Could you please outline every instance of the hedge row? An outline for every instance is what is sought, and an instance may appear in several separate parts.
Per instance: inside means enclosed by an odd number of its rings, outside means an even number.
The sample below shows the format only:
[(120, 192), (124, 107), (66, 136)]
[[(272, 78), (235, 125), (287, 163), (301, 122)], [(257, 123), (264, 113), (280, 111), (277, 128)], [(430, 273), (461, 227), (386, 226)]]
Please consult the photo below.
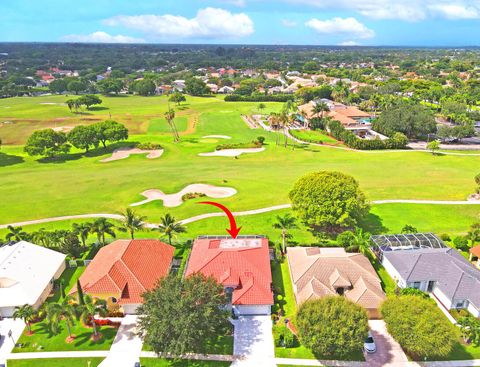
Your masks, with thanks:
[(328, 123), (328, 127), (330, 134), (336, 139), (344, 142), (350, 148), (361, 150), (371, 150), (394, 149), (404, 149), (408, 143), (408, 139), (402, 133), (397, 133), (392, 137), (386, 140), (382, 140), (377, 137), (375, 140), (359, 139), (352, 131), (346, 130), (344, 126), (338, 121), (334, 120)]
[(224, 100), (227, 102), (286, 102), (290, 100), (293, 101), (295, 97), (289, 94), (274, 94), (272, 95), (256, 94), (248, 96), (232, 94), (226, 96)]

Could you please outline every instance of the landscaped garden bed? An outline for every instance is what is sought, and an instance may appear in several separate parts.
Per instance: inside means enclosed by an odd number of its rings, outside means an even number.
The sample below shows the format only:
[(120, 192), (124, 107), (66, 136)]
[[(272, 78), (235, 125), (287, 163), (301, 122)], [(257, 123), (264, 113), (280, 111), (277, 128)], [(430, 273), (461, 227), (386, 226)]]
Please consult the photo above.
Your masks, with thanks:
[(338, 145), (343, 144), (325, 133), (315, 130), (301, 130), (291, 129), (289, 131), (292, 136), (300, 140), (307, 142), (319, 144)]

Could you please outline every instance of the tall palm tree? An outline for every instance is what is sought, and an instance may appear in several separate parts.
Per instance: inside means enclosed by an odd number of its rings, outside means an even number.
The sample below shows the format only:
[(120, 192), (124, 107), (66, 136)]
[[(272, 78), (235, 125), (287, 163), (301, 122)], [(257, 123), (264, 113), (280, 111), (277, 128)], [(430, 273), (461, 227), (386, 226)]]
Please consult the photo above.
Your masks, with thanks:
[(94, 336), (97, 337), (98, 335), (97, 326), (95, 322), (95, 315), (99, 315), (100, 317), (104, 317), (107, 312), (106, 302), (98, 298), (93, 298), (88, 295), (84, 295), (84, 305), (80, 306), (81, 318), (85, 324), (90, 323), (93, 329)]
[(324, 113), (329, 111), (329, 108), (326, 102), (321, 101), (317, 103), (316, 103), (312, 111), (316, 116), (321, 118), (322, 120), (324, 116)]
[(289, 238), (288, 230), (291, 229), (297, 228), (296, 222), (296, 218), (290, 215), (290, 214), (286, 214), (283, 216), (276, 215), (276, 221), (273, 225), (273, 228), (280, 229), (281, 229), (282, 241), (282, 254), (286, 253), (287, 238)]
[(284, 111), (281, 112), (279, 116), (279, 122), (280, 126), (284, 133), (284, 145), (285, 149), (287, 147), (288, 139), (287, 134), (290, 120), (288, 112), (284, 110)]
[(180, 141), (180, 138), (174, 121), (175, 117), (175, 110), (174, 110), (170, 108), (164, 113), (164, 116), (166, 120), (172, 131), (174, 138), (174, 142), (176, 142)]
[(32, 240), (37, 244), (39, 244), (43, 246), (44, 247), (50, 247), (51, 243), (51, 234), (50, 232), (45, 230), (45, 228), (42, 228), (37, 231), (32, 233), (31, 236)]
[(136, 213), (132, 208), (126, 208), (125, 212), (121, 213), (122, 217), (121, 222), (121, 226), (118, 227), (119, 230), (123, 232), (129, 232), (132, 240), (134, 238), (134, 232), (143, 229), (145, 224), (144, 222), (147, 217), (138, 215)]
[(27, 304), (24, 305), (19, 307), (15, 307), (15, 310), (13, 314), (13, 319), (22, 319), (25, 323), (27, 328), (28, 334), (32, 334), (31, 327), (31, 321), (36, 318), (37, 313), (32, 306), (31, 306)]
[(182, 233), (186, 232), (186, 228), (180, 223), (176, 221), (174, 217), (168, 213), (161, 218), (161, 222), (155, 230), (157, 230), (163, 235), (167, 236), (169, 244), (172, 245), (172, 238), (178, 233)]
[(59, 329), (60, 315), (59, 310), (60, 304), (51, 302), (45, 303), (40, 311), (40, 315), (44, 318), (51, 334), (55, 335), (59, 333)]
[(86, 243), (88, 239), (90, 232), (91, 234), (92, 223), (86, 222), (78, 224), (79, 223), (73, 223), (72, 225), (72, 229), (75, 234), (79, 236), (82, 243), (83, 247), (86, 247)]
[(105, 218), (102, 217), (97, 219), (92, 223), (91, 232), (97, 235), (98, 242), (103, 246), (105, 245), (105, 235), (107, 234), (115, 238), (116, 236), (114, 230), (114, 225)]
[(68, 336), (71, 340), (72, 336), (71, 330), (75, 323), (76, 310), (71, 297), (65, 297), (61, 302), (57, 304), (56, 311), (58, 315), (58, 319), (65, 322), (65, 325), (67, 329)]
[(278, 131), (280, 127), (279, 116), (279, 114), (275, 112), (271, 112), (269, 118), (271, 128), (277, 132), (275, 135), (276, 135), (276, 144), (278, 147), (279, 141), (279, 136)]
[(6, 238), (7, 241), (13, 241), (18, 242), (23, 240), (27, 240), (29, 236), (27, 232), (23, 231), (22, 227), (16, 227), (9, 225), (7, 228), (9, 232), (7, 233)]

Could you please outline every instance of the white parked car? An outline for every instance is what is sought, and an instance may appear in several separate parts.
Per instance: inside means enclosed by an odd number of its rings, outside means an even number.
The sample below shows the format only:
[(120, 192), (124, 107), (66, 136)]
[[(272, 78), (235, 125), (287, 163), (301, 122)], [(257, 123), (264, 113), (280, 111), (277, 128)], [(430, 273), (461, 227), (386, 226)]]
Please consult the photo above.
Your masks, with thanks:
[(376, 352), (376, 345), (373, 337), (371, 333), (369, 332), (368, 331), (368, 335), (364, 342), (364, 350), (368, 353), (372, 353)]

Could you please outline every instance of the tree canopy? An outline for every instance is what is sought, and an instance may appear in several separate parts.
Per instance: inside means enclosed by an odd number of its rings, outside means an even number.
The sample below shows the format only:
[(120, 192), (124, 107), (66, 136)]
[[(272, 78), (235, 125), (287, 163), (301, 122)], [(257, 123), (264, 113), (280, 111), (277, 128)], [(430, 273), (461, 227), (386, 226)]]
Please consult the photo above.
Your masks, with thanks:
[(312, 351), (317, 357), (343, 357), (362, 350), (363, 344), (368, 332), (368, 319), (366, 311), (361, 307), (343, 297), (337, 296), (329, 296), (321, 299), (309, 301), (302, 304), (298, 310), (296, 322), (301, 343)]
[(289, 195), (292, 202), (292, 208), (300, 219), (308, 225), (316, 229), (322, 230), (332, 233), (338, 232), (346, 228), (352, 227), (357, 224), (358, 220), (365, 216), (368, 212), (369, 206), (362, 191), (360, 190), (358, 182), (352, 177), (339, 172), (320, 171), (307, 174), (299, 179), (295, 184)]
[(67, 142), (67, 136), (62, 132), (57, 132), (52, 129), (45, 129), (36, 131), (29, 137), (24, 147), (24, 151), (31, 156), (35, 156), (39, 155), (51, 158), (63, 154), (68, 153), (70, 146)]
[(398, 296), (389, 297), (382, 306), (381, 311), (389, 332), (400, 344), (408, 354), (417, 359), (422, 359), (426, 356), (428, 359), (439, 358), (443, 358), (449, 355), (457, 341), (458, 335), (458, 331), (448, 320), (433, 301), (416, 295), (404, 295), (397, 297)]
[(220, 335), (225, 335), (228, 329), (228, 319), (229, 313), (222, 308), (227, 302), (222, 286), (212, 278), (207, 278), (200, 274), (195, 274), (185, 279), (172, 275), (166, 277), (159, 281), (156, 288), (144, 294), (144, 304), (139, 307), (140, 320), (139, 325), (143, 340), (152, 347), (155, 352), (171, 353), (177, 356), (188, 352), (202, 353), (206, 352), (206, 347), (210, 341), (214, 341)]
[(106, 141), (112, 142), (116, 142), (128, 139), (128, 129), (124, 125), (112, 120), (106, 120), (106, 121), (98, 123), (91, 125), (94, 130), (96, 134), (96, 138), (101, 142), (104, 147), (106, 147)]
[(185, 91), (189, 94), (195, 96), (205, 95), (210, 93), (209, 89), (203, 81), (197, 78), (190, 78), (186, 80), (185, 85)]

